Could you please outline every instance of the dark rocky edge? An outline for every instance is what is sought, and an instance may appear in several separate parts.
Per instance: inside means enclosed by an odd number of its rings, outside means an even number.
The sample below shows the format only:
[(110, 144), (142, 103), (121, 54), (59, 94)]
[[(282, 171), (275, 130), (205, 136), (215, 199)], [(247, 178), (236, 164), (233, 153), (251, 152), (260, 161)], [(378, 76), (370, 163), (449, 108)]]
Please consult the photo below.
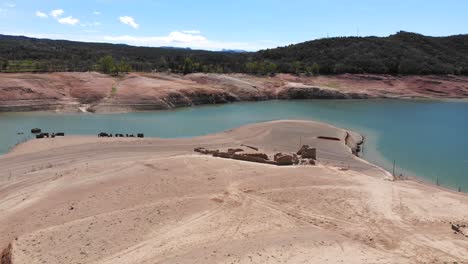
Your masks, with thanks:
[(370, 96), (366, 94), (352, 93), (345, 93), (335, 90), (327, 89), (316, 87), (293, 87), (282, 90), (276, 98), (285, 100), (294, 99), (366, 99)]

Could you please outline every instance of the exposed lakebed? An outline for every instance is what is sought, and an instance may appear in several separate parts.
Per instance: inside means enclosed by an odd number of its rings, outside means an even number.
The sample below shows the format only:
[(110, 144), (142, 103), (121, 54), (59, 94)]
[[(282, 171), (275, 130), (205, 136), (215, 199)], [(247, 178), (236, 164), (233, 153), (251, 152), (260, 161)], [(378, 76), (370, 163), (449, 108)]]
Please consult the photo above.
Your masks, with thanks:
[(5, 153), (16, 144), (33, 137), (30, 133), (31, 128), (39, 127), (48, 132), (64, 132), (68, 135), (96, 135), (101, 131), (113, 133), (144, 133), (148, 137), (190, 137), (219, 132), (251, 123), (283, 119), (301, 119), (322, 121), (363, 134), (366, 138), (363, 155), (366, 160), (391, 170), (393, 160), (396, 161), (398, 174), (420, 177), (435, 183), (437, 178), (440, 184), (455, 189), (459, 187), (464, 191), (468, 191), (468, 103), (459, 101), (401, 100), (368, 99), (370, 100), (312, 100), (272, 101), (204, 106), (165, 111), (143, 112), (111, 114), (71, 114), (40, 112), (16, 113), (0, 113), (0, 153)]

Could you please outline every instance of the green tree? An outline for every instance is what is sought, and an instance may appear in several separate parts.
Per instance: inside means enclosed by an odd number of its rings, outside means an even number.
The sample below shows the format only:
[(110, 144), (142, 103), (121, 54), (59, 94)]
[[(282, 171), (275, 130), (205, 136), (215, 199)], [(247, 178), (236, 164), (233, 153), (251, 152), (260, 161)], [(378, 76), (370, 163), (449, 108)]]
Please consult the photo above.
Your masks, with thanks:
[(311, 67), (311, 73), (314, 75), (318, 75), (320, 72), (320, 67), (317, 63), (313, 63)]
[(116, 65), (114, 60), (112, 56), (108, 55), (104, 57), (103, 57), (99, 60), (98, 67), (98, 71), (99, 71), (106, 74), (111, 74), (115, 72), (116, 70)]
[(122, 73), (127, 73), (132, 71), (132, 69), (130, 65), (124, 60), (121, 60), (117, 66), (116, 68), (117, 70), (117, 74)]
[(295, 61), (293, 64), (294, 72), (297, 76), (298, 75), (301, 73), (302, 69), (302, 65), (300, 61)]
[(305, 71), (307, 76), (311, 76), (312, 74), (312, 66), (306, 66)]
[(216, 68), (215, 72), (218, 73), (224, 73), (224, 69), (222, 65), (217, 65)]
[(246, 64), (246, 70), (247, 72), (252, 74), (256, 74), (258, 70), (257, 63), (258, 62), (249, 62), (247, 63)]
[(193, 71), (193, 62), (191, 58), (186, 58), (184, 61), (183, 69), (183, 73), (186, 74), (192, 73)]
[(275, 63), (266, 63), (265, 68), (266, 74), (270, 74), (272, 75), (276, 74), (278, 67)]
[(211, 72), (210, 71), (210, 67), (208, 65), (204, 65), (203, 64), (202, 69), (201, 71), (205, 73)]
[(202, 67), (200, 63), (193, 63), (192, 72), (200, 72), (202, 71)]

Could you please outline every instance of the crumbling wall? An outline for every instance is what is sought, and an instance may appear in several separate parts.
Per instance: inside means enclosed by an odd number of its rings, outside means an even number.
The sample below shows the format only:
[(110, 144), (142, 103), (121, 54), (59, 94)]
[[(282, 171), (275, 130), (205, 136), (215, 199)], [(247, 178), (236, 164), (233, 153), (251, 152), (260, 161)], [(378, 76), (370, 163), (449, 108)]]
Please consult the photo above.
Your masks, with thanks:
[[(198, 147), (194, 149), (194, 151), (205, 155), (212, 155), (213, 157), (217, 157), (229, 159), (239, 160), (251, 162), (267, 164), (280, 166), (303, 165), (316, 165), (316, 149), (305, 145), (298, 152), (299, 154), (294, 153), (290, 154), (276, 153), (274, 156), (274, 160), (270, 160), (269, 156), (264, 153), (240, 153), (245, 150), (241, 149), (229, 148), (227, 152), (225, 152), (218, 150), (210, 150), (202, 147)], [(246, 146), (252, 149), (254, 148), (258, 150), (259, 149), (251, 146)], [(301, 158), (298, 157), (300, 154)]]

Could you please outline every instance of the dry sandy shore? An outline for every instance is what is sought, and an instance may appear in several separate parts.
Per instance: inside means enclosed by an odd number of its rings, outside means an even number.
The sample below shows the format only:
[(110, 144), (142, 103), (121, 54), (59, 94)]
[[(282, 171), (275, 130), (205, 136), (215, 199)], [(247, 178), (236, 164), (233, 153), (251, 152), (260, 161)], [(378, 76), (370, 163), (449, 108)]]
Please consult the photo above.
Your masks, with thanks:
[[(276, 121), (246, 126), (224, 133), (189, 139), (128, 139), (81, 137), (70, 137), (30, 141), (19, 146), (10, 153), (0, 157), (0, 248), (5, 248), (4, 263), (83, 263), (419, 263), (468, 262), (468, 238), (451, 230), (450, 222), (464, 224), (468, 223), (468, 196), (411, 181), (390, 181), (388, 173), (355, 157), (343, 141), (318, 140), (317, 136), (346, 137), (346, 131), (320, 123), (305, 121)], [(266, 153), (298, 151), (300, 137), (302, 142), (318, 148), (319, 165), (315, 166), (297, 166), (283, 167), (203, 156), (193, 152), (194, 147), (218, 148), (235, 147), (244, 144), (256, 146)], [(354, 140), (360, 136), (352, 134)]]
[(468, 77), (458, 76), (402, 76), (350, 74), (331, 76), (301, 77), (285, 74), (279, 74), (273, 77), (262, 77), (243, 74), (204, 74), (200, 73), (185, 75), (158, 73), (134, 73), (123, 76), (115, 77), (92, 72), (88, 73), (0, 74), (0, 111), (32, 111), (41, 110), (64, 111), (114, 112), (129, 111), (169, 109), (178, 107), (207, 104), (278, 99), (319, 99), (378, 98), (468, 98)]

